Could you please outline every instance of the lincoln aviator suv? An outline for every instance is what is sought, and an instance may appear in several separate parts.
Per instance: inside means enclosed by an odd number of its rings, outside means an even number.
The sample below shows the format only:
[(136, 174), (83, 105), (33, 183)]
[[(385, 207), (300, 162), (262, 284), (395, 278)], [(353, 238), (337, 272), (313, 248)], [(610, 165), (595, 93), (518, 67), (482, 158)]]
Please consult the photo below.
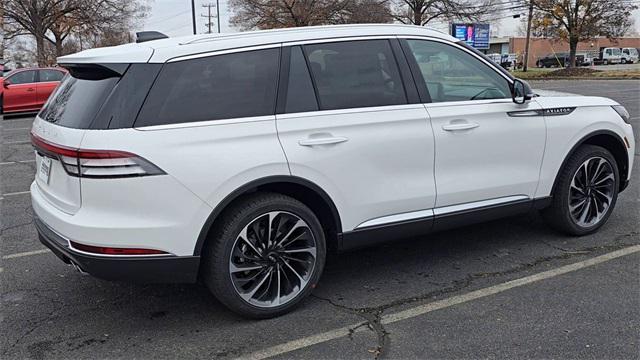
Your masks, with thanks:
[(628, 112), (609, 98), (537, 93), (464, 43), (442, 33), (420, 27), (393, 25), (351, 25), (158, 39), (108, 48), (93, 49), (57, 58), (68, 74), (36, 118), (31, 133), (38, 169), (30, 191), (40, 240), (60, 258), (81, 271), (103, 279), (149, 282), (203, 282), (223, 304), (246, 317), (263, 318), (286, 313), (308, 295), (320, 279), (328, 250), (342, 251), (533, 210), (540, 210), (551, 226), (574, 237), (594, 232), (606, 222), (631, 175), (634, 140)]

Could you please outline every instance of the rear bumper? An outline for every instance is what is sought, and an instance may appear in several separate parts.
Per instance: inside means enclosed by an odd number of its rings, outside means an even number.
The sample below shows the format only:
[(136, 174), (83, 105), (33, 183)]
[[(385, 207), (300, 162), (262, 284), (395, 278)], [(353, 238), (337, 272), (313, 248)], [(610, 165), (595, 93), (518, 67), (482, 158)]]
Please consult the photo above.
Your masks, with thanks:
[(148, 283), (191, 283), (196, 282), (200, 260), (199, 256), (95, 256), (78, 252), (70, 248), (67, 240), (55, 232), (35, 216), (34, 221), (38, 232), (40, 241), (65, 263), (73, 264), (85, 272), (95, 277), (107, 280), (124, 281)]

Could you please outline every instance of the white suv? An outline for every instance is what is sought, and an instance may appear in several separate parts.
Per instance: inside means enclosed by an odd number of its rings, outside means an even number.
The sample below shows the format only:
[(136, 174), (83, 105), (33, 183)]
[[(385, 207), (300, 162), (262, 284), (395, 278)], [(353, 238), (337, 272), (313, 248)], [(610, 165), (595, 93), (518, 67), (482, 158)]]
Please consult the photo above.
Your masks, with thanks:
[(345, 250), (542, 208), (553, 227), (575, 236), (593, 232), (605, 223), (631, 174), (634, 140), (627, 111), (613, 100), (595, 97), (533, 95), (528, 87), (482, 55), (449, 35), (420, 27), (392, 25), (356, 25), (253, 32), (229, 35), (204, 35), (158, 40), (85, 51), (57, 59), (70, 72), (32, 124), (32, 141), (36, 150), (37, 174), (30, 191), (41, 241), (64, 261), (103, 279), (166, 282), (204, 282), (217, 298), (233, 310), (248, 317), (271, 317), (288, 311), (311, 292), (321, 275), (328, 249)]

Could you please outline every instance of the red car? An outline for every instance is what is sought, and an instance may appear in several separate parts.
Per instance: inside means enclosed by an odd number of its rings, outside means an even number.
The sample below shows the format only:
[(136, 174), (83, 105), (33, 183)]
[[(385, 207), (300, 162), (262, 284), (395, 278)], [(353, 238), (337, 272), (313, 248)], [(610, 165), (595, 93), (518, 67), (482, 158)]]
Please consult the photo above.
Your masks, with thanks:
[(41, 108), (66, 73), (65, 69), (59, 68), (25, 68), (21, 69), (17, 69), (6, 74), (2, 82), (0, 89), (0, 112), (4, 113), (37, 111)]

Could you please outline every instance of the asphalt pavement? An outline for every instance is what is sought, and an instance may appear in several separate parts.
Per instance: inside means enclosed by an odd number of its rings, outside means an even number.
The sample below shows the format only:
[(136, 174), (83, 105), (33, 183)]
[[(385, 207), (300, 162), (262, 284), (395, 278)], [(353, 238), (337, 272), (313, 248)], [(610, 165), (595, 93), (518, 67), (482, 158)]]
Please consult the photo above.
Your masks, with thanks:
[[(636, 151), (631, 186), (621, 194), (609, 222), (596, 234), (578, 238), (563, 236), (548, 228), (536, 213), (434, 234), (404, 242), (331, 256), (316, 291), (296, 311), (273, 320), (247, 321), (227, 311), (200, 285), (142, 285), (108, 282), (81, 275), (61, 262), (38, 242), (32, 219), (28, 189), (35, 171), (28, 133), (33, 117), (11, 117), (0, 121), (0, 225), (2, 229), (0, 275), (0, 359), (117, 358), (232, 358), (246, 356), (257, 358), (419, 358), (459, 359), (464, 358), (559, 358), (640, 359), (640, 146)], [(636, 139), (640, 139), (640, 81), (532, 81), (533, 87), (614, 98), (631, 112)]]

